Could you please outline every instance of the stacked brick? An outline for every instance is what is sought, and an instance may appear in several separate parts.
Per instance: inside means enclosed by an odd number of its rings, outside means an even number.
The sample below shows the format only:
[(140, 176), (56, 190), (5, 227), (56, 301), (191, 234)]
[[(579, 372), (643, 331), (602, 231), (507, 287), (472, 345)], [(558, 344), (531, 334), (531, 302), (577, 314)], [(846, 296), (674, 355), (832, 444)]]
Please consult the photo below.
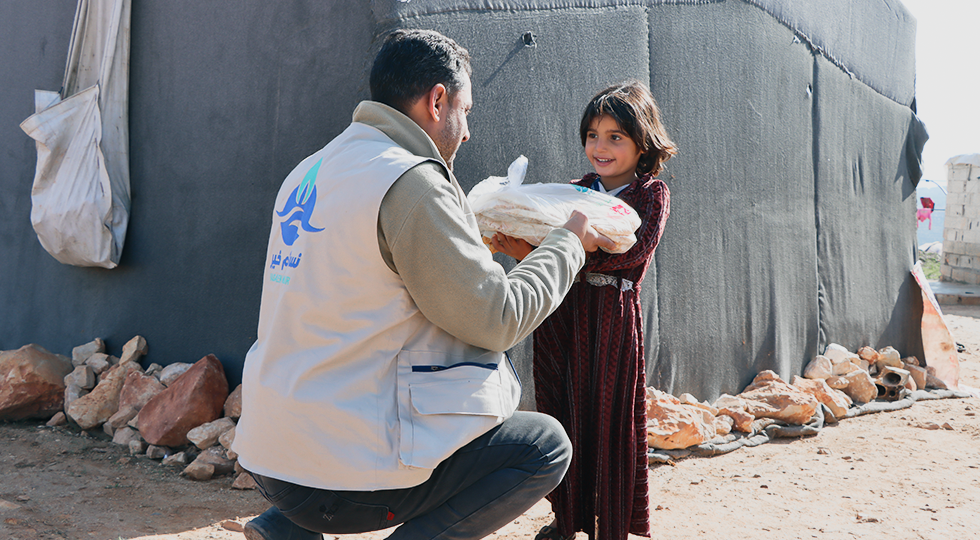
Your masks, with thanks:
[(980, 284), (980, 154), (958, 155), (947, 160), (947, 196), (941, 271), (941, 280), (970, 284)]

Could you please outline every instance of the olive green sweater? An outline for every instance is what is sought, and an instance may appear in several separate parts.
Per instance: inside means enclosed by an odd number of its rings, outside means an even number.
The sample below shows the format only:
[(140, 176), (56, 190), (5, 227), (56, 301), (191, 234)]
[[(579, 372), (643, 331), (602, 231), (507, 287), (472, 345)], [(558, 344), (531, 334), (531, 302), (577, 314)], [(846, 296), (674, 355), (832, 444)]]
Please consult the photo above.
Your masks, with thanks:
[(354, 112), (353, 120), (379, 129), (400, 146), (416, 155), (433, 159), (414, 167), (401, 176), (386, 193), (380, 208), (378, 222), (379, 249), (387, 265), (400, 276), (420, 310), (431, 322), (468, 344), (495, 351), (506, 351), (529, 334), (560, 304), (585, 260), (585, 252), (577, 235), (565, 229), (554, 229), (540, 246), (509, 272), (494, 260), (484, 244), (464, 192), (445, 164), (431, 138), (410, 118), (394, 109), (379, 103), (367, 101), (361, 103)]

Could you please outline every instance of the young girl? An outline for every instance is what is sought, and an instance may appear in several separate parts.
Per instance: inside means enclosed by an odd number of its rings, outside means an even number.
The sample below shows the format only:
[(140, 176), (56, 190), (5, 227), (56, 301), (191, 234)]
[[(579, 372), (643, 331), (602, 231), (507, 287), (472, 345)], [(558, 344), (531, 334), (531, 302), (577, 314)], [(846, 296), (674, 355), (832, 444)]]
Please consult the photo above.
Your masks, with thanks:
[[(639, 290), (669, 213), (669, 191), (663, 181), (656, 179), (665, 161), (678, 152), (662, 125), (657, 104), (646, 86), (633, 80), (601, 90), (589, 103), (581, 120), (580, 133), (587, 157), (596, 171), (573, 183), (617, 196), (635, 209), (642, 219), (635, 245), (625, 254), (614, 255), (599, 251), (591, 254), (561, 306), (534, 333), (534, 376), (537, 410), (561, 420), (573, 444), (573, 460), (563, 481), (549, 496), (556, 520), (537, 534), (535, 540), (563, 540), (582, 530), (592, 539), (625, 540), (628, 533), (650, 537), (648, 504), (645, 371)], [(492, 243), (496, 249), (520, 260), (534, 247), (524, 241), (497, 234)]]

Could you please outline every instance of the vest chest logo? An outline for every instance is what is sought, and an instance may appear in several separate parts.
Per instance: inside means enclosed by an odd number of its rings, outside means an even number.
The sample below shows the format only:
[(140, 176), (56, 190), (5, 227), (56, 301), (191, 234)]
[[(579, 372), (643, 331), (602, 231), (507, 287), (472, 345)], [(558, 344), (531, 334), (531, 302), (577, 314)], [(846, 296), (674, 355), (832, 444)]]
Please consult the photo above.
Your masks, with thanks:
[[(316, 182), (318, 171), (322, 163), (322, 158), (308, 170), (303, 180), (291, 193), (287, 199), (282, 210), (276, 211), (277, 216), (286, 218), (280, 223), (282, 239), (286, 245), (292, 246), (300, 236), (300, 226), (303, 231), (314, 233), (322, 231), (322, 228), (317, 228), (310, 224), (310, 219), (314, 211), (316, 202)], [(299, 227), (294, 223), (298, 221)]]

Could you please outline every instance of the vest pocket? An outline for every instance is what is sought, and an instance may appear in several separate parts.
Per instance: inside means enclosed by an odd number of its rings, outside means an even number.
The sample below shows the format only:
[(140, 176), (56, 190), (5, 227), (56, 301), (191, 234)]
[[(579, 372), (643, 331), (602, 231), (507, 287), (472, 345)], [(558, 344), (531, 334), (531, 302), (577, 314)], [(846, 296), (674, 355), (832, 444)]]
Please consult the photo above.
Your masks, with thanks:
[(447, 365), (434, 362), (436, 354), (404, 351), (399, 354), (399, 458), (404, 466), (432, 469), (456, 450), (501, 422), (514, 411), (512, 379), (501, 374), (501, 362), (509, 369), (501, 353), (489, 353), (471, 361)]

